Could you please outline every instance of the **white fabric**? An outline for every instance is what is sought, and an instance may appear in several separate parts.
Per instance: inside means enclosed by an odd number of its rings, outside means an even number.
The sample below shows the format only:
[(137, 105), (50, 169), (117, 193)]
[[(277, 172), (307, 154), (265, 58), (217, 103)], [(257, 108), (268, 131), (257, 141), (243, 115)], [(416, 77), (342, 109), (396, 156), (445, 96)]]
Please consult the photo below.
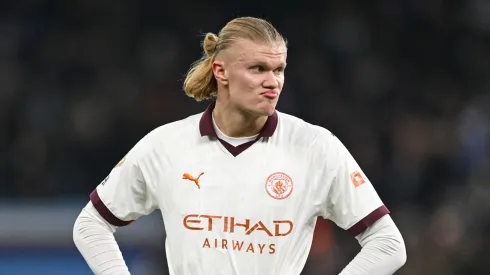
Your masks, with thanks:
[[(241, 154), (235, 157), (214, 139), (200, 135), (199, 126), (200, 114), (159, 127), (141, 140), (127, 155), (124, 162), (113, 169), (106, 180), (97, 187), (97, 192), (104, 205), (120, 220), (129, 221), (150, 213), (157, 208), (161, 210), (166, 230), (166, 248), (170, 274), (234, 274), (238, 275), (269, 274), (294, 275), (300, 274), (309, 253), (317, 216), (323, 216), (330, 219), (344, 229), (348, 229), (383, 204), (369, 181), (342, 143), (327, 130), (307, 123), (290, 115), (278, 113), (279, 119), (278, 127), (272, 137), (262, 138)], [(360, 186), (358, 179), (350, 178), (356, 172), (363, 182)], [(186, 174), (193, 177), (197, 181), (186, 179)]]
[(97, 193), (104, 204), (115, 216), (124, 221), (128, 221), (135, 220), (141, 216), (149, 214), (158, 207), (157, 203), (156, 192), (153, 185), (149, 185), (145, 177), (152, 176), (147, 174), (142, 174), (141, 166), (154, 165), (154, 157), (150, 161), (153, 142), (151, 138), (159, 138), (152, 132), (142, 139), (111, 171), (101, 184), (97, 188)]
[[(320, 157), (324, 159), (323, 164), (320, 168), (321, 173), (321, 177), (327, 179), (327, 184), (319, 185), (318, 191), (321, 195), (322, 201), (322, 216), (333, 221), (341, 228), (347, 230), (375, 210), (384, 205), (371, 183), (348, 150), (337, 137), (326, 131), (322, 131), (319, 135), (317, 146), (321, 152)], [(354, 176), (358, 178), (360, 186), (355, 181)], [(328, 143), (323, 141), (328, 139)]]
[(97, 275), (126, 275), (130, 274), (124, 260), (121, 252), (113, 234), (116, 230), (116, 227), (111, 225), (101, 217), (90, 201), (80, 214), (75, 222), (73, 233), (74, 243), (86, 261), (93, 272)]
[(236, 138), (227, 136), (220, 130), (213, 116), (212, 118), (213, 122), (213, 126), (217, 135), (217, 137), (226, 142), (236, 147), (245, 143), (250, 142), (256, 139), (258, 135), (253, 135), (255, 136)]
[(356, 237), (362, 247), (361, 251), (355, 257), (345, 268), (339, 275), (368, 275), (372, 274), (381, 275), (391, 275), (406, 263), (406, 251), (404, 241), (397, 227), (389, 215), (385, 215), (362, 233)]
[[(385, 215), (361, 234), (356, 237), (362, 248), (359, 253), (339, 275), (366, 275), (370, 274), (385, 275), (393, 274), (401, 266), (406, 262), (406, 257), (404, 241), (398, 229), (389, 215)], [(129, 274), (121, 253), (114, 238), (113, 234), (116, 228), (105, 221), (98, 213), (90, 201), (77, 219), (75, 223), (74, 237), (75, 243), (94, 273), (103, 275), (108, 274), (119, 274), (124, 275)]]

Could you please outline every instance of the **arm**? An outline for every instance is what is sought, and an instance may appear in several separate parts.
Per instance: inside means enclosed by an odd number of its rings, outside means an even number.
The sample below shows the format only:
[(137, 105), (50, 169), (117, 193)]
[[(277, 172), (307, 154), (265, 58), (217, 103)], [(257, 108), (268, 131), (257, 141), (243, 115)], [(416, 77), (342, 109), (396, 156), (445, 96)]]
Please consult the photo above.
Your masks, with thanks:
[(356, 256), (345, 268), (339, 275), (367, 275), (371, 274), (382, 275), (387, 275), (392, 274), (400, 268), (406, 261), (405, 245), (401, 234), (393, 221), (389, 215), (385, 215), (356, 237), (362, 248), (360, 252)]
[(149, 170), (152, 165), (151, 154), (147, 154), (152, 145), (146, 136), (111, 170), (109, 175), (97, 187), (90, 195), (90, 201), (80, 214), (75, 223), (73, 230), (73, 236), (75, 244), (89, 266), (95, 274), (125, 275), (130, 274), (118, 245), (113, 235), (117, 227), (128, 225), (141, 216), (149, 214), (159, 206), (149, 183), (150, 176)]
[(90, 201), (79, 215), (75, 222), (73, 233), (74, 243), (84, 258), (91, 269), (96, 274), (128, 275), (130, 274), (118, 245), (113, 235), (116, 231), (116, 227), (108, 223), (97, 211)]
[(344, 145), (335, 136), (329, 135), (327, 139), (324, 155), (326, 162), (324, 166), (324, 175), (329, 181), (326, 199), (324, 199), (323, 216), (331, 220), (357, 238), (362, 248), (360, 252), (341, 273), (341, 275), (362, 275), (366, 274), (385, 275), (392, 274), (402, 266), (406, 260), (405, 246), (401, 235), (390, 216), (390, 212), (380, 199), (372, 184)]

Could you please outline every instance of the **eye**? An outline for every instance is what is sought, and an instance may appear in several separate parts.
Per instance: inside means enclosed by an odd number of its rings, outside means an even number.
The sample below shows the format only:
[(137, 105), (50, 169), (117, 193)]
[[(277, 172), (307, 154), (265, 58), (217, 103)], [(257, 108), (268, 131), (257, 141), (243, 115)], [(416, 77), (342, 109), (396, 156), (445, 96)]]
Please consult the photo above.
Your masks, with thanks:
[(284, 67), (279, 67), (277, 68), (273, 71), (277, 74), (283, 73), (285, 69)]
[(260, 73), (265, 71), (265, 68), (262, 66), (256, 65), (258, 66), (254, 66), (249, 69), (254, 72)]

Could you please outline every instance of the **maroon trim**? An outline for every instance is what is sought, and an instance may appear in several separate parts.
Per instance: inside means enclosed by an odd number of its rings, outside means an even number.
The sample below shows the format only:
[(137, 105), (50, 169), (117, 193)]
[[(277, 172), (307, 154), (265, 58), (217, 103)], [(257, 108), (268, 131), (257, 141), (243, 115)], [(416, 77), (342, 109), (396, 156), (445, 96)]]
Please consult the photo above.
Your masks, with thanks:
[[(235, 157), (247, 149), (252, 145), (258, 140), (263, 137), (271, 137), (274, 133), (277, 127), (278, 123), (278, 116), (276, 111), (270, 116), (269, 116), (264, 126), (258, 136), (256, 140), (245, 143), (235, 147), (227, 142), (220, 139), (219, 140), (226, 149)], [(212, 118), (212, 112), (214, 108), (216, 103), (212, 102), (208, 107), (203, 114), (200, 121), (199, 127), (201, 136), (208, 136), (217, 137), (216, 131), (215, 131)]]
[[(212, 112), (214, 108), (216, 103), (212, 102), (207, 108), (204, 112), (201, 118), (199, 126), (200, 130), (201, 136), (210, 136), (217, 137), (213, 124), (212, 117)], [(278, 117), (277, 112), (273, 111), (275, 112), (270, 116), (268, 118), (264, 126), (259, 134), (259, 137), (271, 137), (274, 133), (277, 127), (278, 123)]]
[(240, 145), (235, 147), (235, 146), (232, 145), (223, 140), (219, 139), (219, 140), (224, 147), (234, 156), (236, 157), (238, 155), (243, 152), (256, 142), (260, 137), (258, 137), (258, 138), (254, 140)]
[(270, 116), (269, 116), (260, 133), (259, 132), (259, 137), (271, 137), (274, 133), (277, 127), (278, 123), (278, 116), (276, 111), (274, 111), (274, 113)]
[(214, 108), (215, 104), (215, 102), (213, 102), (207, 107), (202, 116), (200, 120), (200, 124), (199, 125), (201, 136), (210, 136), (217, 137), (217, 135), (214, 128), (212, 118), (212, 112)]
[(128, 225), (134, 221), (124, 221), (116, 217), (106, 206), (102, 201), (99, 196), (97, 190), (95, 189), (90, 195), (90, 199), (92, 203), (96, 209), (99, 213), (106, 221), (115, 226), (119, 226), (119, 227)]
[(359, 235), (361, 233), (378, 220), (385, 215), (390, 213), (386, 206), (383, 205), (373, 211), (357, 223), (350, 228), (348, 230), (349, 233), (355, 236)]

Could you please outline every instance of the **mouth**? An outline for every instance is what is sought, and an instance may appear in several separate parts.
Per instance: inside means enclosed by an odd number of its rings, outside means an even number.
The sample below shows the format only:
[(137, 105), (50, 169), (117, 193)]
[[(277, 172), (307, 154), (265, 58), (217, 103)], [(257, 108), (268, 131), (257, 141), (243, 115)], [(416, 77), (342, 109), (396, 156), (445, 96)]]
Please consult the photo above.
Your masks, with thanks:
[(279, 95), (279, 93), (277, 91), (273, 90), (269, 90), (260, 94), (269, 99), (274, 99), (278, 97)]

